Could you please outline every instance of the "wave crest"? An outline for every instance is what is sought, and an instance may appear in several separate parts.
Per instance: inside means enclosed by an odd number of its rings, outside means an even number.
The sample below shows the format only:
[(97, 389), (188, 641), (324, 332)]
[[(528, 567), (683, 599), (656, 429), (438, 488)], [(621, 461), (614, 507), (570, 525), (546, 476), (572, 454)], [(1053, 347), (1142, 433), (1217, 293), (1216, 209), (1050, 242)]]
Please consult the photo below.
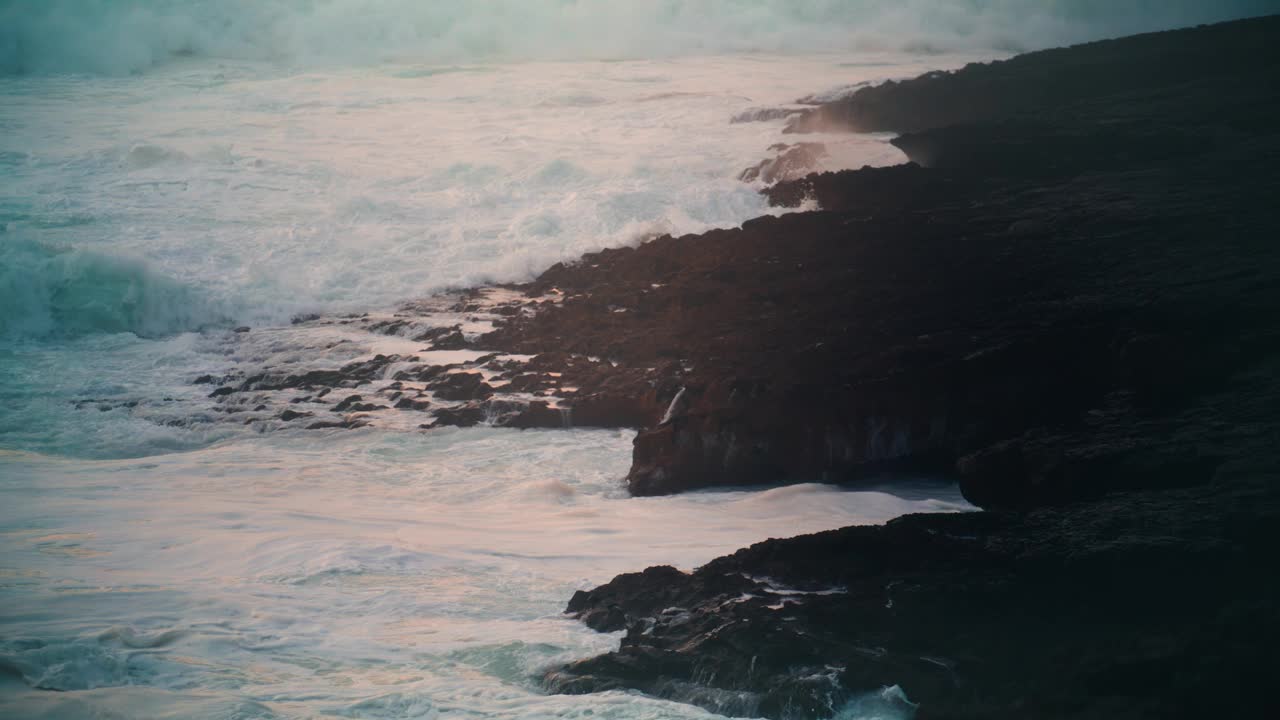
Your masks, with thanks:
[(85, 250), (64, 248), (34, 242), (14, 241), (0, 245), (0, 337), (17, 338), (75, 337), (89, 334), (130, 332), (141, 337), (159, 337), (231, 322), (227, 314), (195, 290), (153, 272), (141, 261), (102, 255)]

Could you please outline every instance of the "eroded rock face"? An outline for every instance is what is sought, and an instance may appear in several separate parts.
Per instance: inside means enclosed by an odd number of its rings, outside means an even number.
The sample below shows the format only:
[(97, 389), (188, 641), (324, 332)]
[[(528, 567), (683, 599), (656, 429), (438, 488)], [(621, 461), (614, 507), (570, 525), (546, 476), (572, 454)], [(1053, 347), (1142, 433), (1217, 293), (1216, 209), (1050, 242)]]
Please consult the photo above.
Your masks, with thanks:
[[(1280, 498), (1275, 485), (1263, 482), (1119, 495), (1094, 503), (1021, 514), (915, 515), (874, 527), (854, 527), (786, 540), (771, 540), (713, 561), (690, 575), (665, 566), (619, 576), (604, 586), (574, 595), (566, 610), (599, 631), (627, 630), (619, 651), (548, 670), (545, 683), (555, 692), (577, 693), (626, 688), (696, 704), (724, 714), (788, 720), (831, 717), (848, 699), (897, 684), (918, 707), (917, 718), (1173, 718), (1270, 716), (1278, 707), (1267, 680), (1271, 649), (1280, 638), (1280, 581), (1269, 565), (1280, 544)], [(1264, 467), (1239, 468), (1253, 475)]]

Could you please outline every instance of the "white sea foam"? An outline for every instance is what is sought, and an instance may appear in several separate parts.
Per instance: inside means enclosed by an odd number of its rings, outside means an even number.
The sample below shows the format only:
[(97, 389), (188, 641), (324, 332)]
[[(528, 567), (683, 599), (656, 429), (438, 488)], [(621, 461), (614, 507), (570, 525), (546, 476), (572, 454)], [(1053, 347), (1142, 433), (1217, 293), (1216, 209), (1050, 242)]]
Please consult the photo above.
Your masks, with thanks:
[[(663, 232), (682, 234), (735, 225), (770, 210), (754, 187), (735, 178), (781, 139), (782, 121), (730, 124), (732, 117), (750, 107), (788, 103), (805, 89), (904, 75), (965, 62), (974, 56), (919, 57), (891, 52), (866, 69), (846, 69), (842, 56), (727, 56), (634, 61), (430, 66), (401, 64), (299, 73), (272, 64), (191, 59), (133, 77), (0, 77), (0, 446), (97, 457), (135, 456), (189, 449), (244, 432), (191, 405), (209, 390), (189, 385), (198, 374), (226, 372), (229, 361), (261, 367), (310, 360), (339, 363), (409, 342), (397, 337), (379, 343), (339, 335), (300, 342), (288, 319), (298, 312), (374, 311), (448, 287), (527, 279), (554, 263)], [(902, 156), (881, 137), (829, 137), (831, 166), (896, 163)], [(218, 341), (218, 328), (285, 326), (234, 345)], [(458, 317), (471, 336), (488, 329)], [(173, 336), (205, 328), (209, 336)]]
[[(779, 137), (781, 122), (729, 125), (734, 114), (757, 103), (789, 103), (797, 93), (796, 77), (821, 87), (854, 74), (876, 79), (967, 60), (971, 55), (926, 60), (895, 54), (892, 66), (860, 72), (840, 68), (834, 59), (766, 57), (503, 65), (405, 77), (405, 65), (293, 75), (262, 64), (188, 63), (134, 78), (0, 78), (0, 197), (0, 244), (6, 249), (0, 279), (0, 333), (79, 334), (97, 324), (104, 330), (182, 331), (208, 318), (164, 316), (193, 308), (197, 297), (239, 323), (281, 322), (303, 310), (371, 309), (450, 286), (525, 279), (553, 263), (662, 232), (685, 233), (732, 225), (769, 211), (754, 187), (736, 181), (739, 170), (756, 162)], [(883, 138), (831, 138), (847, 148), (845, 163), (885, 164), (901, 157)], [(79, 310), (89, 304), (117, 313), (106, 293), (139, 308), (136, 316), (95, 318)]]
[(6, 560), (0, 579), (0, 669), (15, 683), (0, 693), (0, 714), (9, 717), (82, 717), (93, 713), (137, 717), (444, 717), (460, 712), (479, 718), (559, 717), (672, 718), (710, 717), (690, 707), (617, 693), (585, 697), (544, 696), (537, 690), (536, 675), (556, 662), (610, 650), (618, 641), (558, 615), (571, 592), (648, 565), (668, 562), (687, 569), (753, 541), (861, 522), (882, 522), (903, 512), (966, 509), (952, 488), (934, 484), (914, 501), (813, 485), (792, 492), (706, 492), (674, 497), (630, 499), (621, 487), (633, 434), (614, 431), (518, 431), (489, 429), (412, 435), (389, 433), (242, 440), (194, 452), (134, 460), (84, 461), (11, 453), (0, 459), (0, 552)]

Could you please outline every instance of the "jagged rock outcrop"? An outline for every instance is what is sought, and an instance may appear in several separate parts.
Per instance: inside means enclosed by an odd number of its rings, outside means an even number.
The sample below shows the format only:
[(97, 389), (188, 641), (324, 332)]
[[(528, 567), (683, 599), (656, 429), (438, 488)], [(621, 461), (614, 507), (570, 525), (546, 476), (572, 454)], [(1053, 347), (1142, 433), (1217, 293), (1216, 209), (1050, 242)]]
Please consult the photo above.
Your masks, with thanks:
[[(658, 403), (686, 388), (684, 409), (638, 435), (629, 484), (635, 494), (658, 494), (711, 485), (853, 479), (889, 464), (958, 470), (968, 497), (986, 506), (1020, 506), (1098, 496), (1113, 488), (1206, 482), (1234, 432), (1259, 418), (1211, 397), (1276, 353), (1280, 297), (1271, 197), (1278, 191), (1275, 163), (1280, 106), (1269, 78), (1280, 70), (1273, 43), (1280, 21), (1270, 18), (1053, 51), (859, 92), (818, 110), (884, 119), (855, 129), (913, 129), (971, 118), (925, 114), (933, 92), (943, 92), (938, 111), (958, 106), (988, 122), (916, 132), (898, 143), (943, 167), (906, 166), (831, 173), (780, 183), (766, 192), (780, 205), (816, 198), (825, 211), (749, 221), (741, 228), (599, 252), (548, 271), (531, 287), (563, 291), (565, 300), (531, 318), (515, 318), (497, 334), (518, 347), (560, 340), (576, 352), (668, 367)], [(1062, 75), (1062, 91), (1020, 94), (1024, 86)], [(1126, 68), (1097, 84), (1084, 82), (1117, 62), (1126, 57)], [(1175, 449), (1163, 447), (1162, 434), (1191, 439)], [(1137, 472), (1135, 454), (1162, 458)], [(957, 102), (968, 87), (978, 94), (972, 103)]]
[[(558, 310), (582, 327), (597, 292), (630, 311), (602, 337), (586, 332), (573, 339), (587, 353), (609, 342), (618, 356), (679, 359), (679, 388), (659, 422), (638, 435), (629, 483), (638, 495), (745, 482), (849, 480), (890, 463), (954, 469), (966, 497), (988, 511), (956, 515), (923, 515), (756, 545), (687, 573), (665, 566), (623, 576), (571, 599), (567, 611), (600, 631), (626, 630), (619, 651), (549, 669), (544, 680), (552, 691), (574, 693), (629, 688), (730, 714), (787, 720), (831, 717), (847, 700), (896, 684), (918, 706), (917, 719), (1269, 717), (1280, 711), (1268, 684), (1270, 656), (1280, 636), (1280, 577), (1269, 568), (1280, 546), (1280, 217), (1272, 199), (1280, 194), (1279, 17), (1056, 50), (858, 92), (797, 119), (797, 127), (911, 131), (897, 141), (916, 164), (816, 175), (768, 189), (771, 200), (790, 207), (815, 198), (825, 211), (752, 221), (739, 230), (655, 241), (635, 249), (600, 253), (550, 275), (569, 296)], [(522, 326), (531, 332), (554, 321), (549, 313)]]
[[(860, 90), (799, 117), (845, 118), (843, 128), (911, 131), (896, 141), (917, 164), (815, 175), (777, 183), (765, 191), (773, 203), (791, 208), (813, 198), (824, 210), (755, 219), (740, 227), (607, 250), (552, 267), (530, 284), (468, 290), (438, 309), (406, 308), (391, 317), (349, 316), (335, 322), (423, 344), (414, 354), (376, 355), (333, 368), (201, 376), (218, 411), (248, 423), (279, 423), (272, 396), (321, 412), (311, 427), (347, 427), (412, 410), (425, 413), (423, 426), (490, 424), (520, 427), (639, 427), (628, 485), (638, 495), (713, 486), (812, 481), (852, 482), (887, 468), (918, 468), (959, 475), (967, 497), (985, 507), (1025, 507), (1100, 496), (1112, 489), (1205, 483), (1244, 431), (1265, 420), (1242, 386), (1268, 397), (1255, 376), (1276, 352), (1280, 310), (1275, 211), (1280, 115), (1273, 78), (1280, 74), (1280, 19), (1266, 18), (1056, 50)], [(348, 388), (366, 397), (353, 422), (325, 391)], [(335, 321), (300, 316), (298, 326)]]
[[(545, 683), (555, 692), (578, 693), (630, 688), (735, 715), (793, 720), (831, 717), (850, 699), (896, 684), (917, 707), (916, 720), (984, 718), (1104, 719), (1236, 717), (1267, 717), (1280, 709), (1268, 685), (1271, 650), (1280, 638), (1280, 581), (1269, 565), (1280, 545), (1280, 495), (1274, 482), (1227, 482), (1211, 487), (1114, 495), (1102, 501), (1030, 512), (907, 516), (876, 527), (853, 527), (785, 540), (770, 540), (713, 561), (690, 575), (665, 566), (620, 576), (604, 586), (574, 596), (567, 609), (595, 630), (627, 632), (618, 651), (548, 670)], [(1252, 476), (1280, 471), (1273, 454), (1266, 465), (1235, 468)]]

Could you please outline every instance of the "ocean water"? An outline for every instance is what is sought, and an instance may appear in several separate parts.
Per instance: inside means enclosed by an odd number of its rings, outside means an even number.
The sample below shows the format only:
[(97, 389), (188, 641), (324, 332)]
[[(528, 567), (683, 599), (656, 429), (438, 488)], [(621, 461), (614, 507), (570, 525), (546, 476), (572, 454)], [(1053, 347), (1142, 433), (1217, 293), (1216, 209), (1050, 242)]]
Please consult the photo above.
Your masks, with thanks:
[(628, 467), (631, 432), (518, 430), (440, 430), (420, 436), (358, 431), (331, 437), (272, 437), (141, 459), (92, 462), (10, 453), (0, 491), (2, 632), (0, 639), (0, 715), (7, 717), (118, 717), (264, 718), (356, 717), (579, 718), (709, 718), (698, 709), (623, 693), (581, 697), (545, 696), (537, 690), (536, 674), (552, 663), (613, 649), (620, 636), (597, 634), (558, 614), (573, 591), (658, 562), (689, 568), (750, 542), (859, 522), (882, 522), (906, 511), (963, 509), (950, 488), (924, 485), (905, 499), (882, 492), (845, 492), (821, 484), (654, 499), (628, 499), (618, 481)]
[[(632, 500), (623, 489), (633, 433), (612, 431), (417, 430), (415, 425), (310, 432), (220, 419), (196, 376), (268, 367), (332, 368), (379, 351), (386, 339), (333, 326), (295, 329), (293, 315), (386, 312), (402, 302), (473, 284), (528, 279), (554, 262), (657, 235), (730, 227), (771, 210), (737, 174), (782, 140), (782, 122), (729, 122), (747, 112), (1034, 47), (1262, 12), (1273, 2), (1189, 2), (689, 2), (314, 0), (105, 2), (0, 1), (0, 716), (65, 718), (558, 717), (657, 718), (710, 717), (694, 708), (620, 692), (588, 697), (544, 696), (535, 679), (546, 666), (614, 648), (619, 637), (594, 633), (559, 615), (571, 592), (656, 563), (689, 568), (754, 541), (920, 512), (967, 510), (954, 488), (927, 482), (856, 492), (816, 485)], [(885, 136), (831, 136), (826, 169), (901, 162)], [(845, 717), (909, 717), (911, 705), (890, 688), (849, 705)]]

